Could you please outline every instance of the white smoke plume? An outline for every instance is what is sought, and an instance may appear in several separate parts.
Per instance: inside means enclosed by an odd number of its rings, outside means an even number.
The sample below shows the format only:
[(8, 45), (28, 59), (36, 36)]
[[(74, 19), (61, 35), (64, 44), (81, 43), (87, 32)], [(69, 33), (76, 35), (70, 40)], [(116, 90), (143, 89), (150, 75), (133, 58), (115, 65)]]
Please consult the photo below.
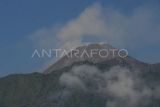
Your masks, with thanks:
[[(101, 42), (108, 43), (116, 47), (117, 48), (133, 48), (141, 46), (151, 46), (156, 44), (159, 43), (160, 39), (160, 24), (156, 23), (154, 19), (159, 19), (159, 10), (156, 9), (152, 7), (150, 8), (146, 6), (142, 6), (134, 8), (129, 14), (128, 14), (117, 9), (111, 7), (103, 6), (98, 3), (93, 4), (87, 7), (80, 13), (75, 17), (69, 20), (64, 23), (56, 24), (58, 25), (53, 25), (53, 27), (44, 27), (33, 32), (30, 37), (36, 48), (44, 48), (46, 49), (51, 48), (56, 49), (58, 48), (67, 50), (75, 48), (78, 46), (82, 45), (86, 42), (92, 43), (93, 41), (97, 42)], [(56, 59), (54, 58), (49, 60), (52, 60), (50, 61), (46, 60), (46, 64), (44, 68), (42, 68), (43, 70), (53, 63)], [(87, 41), (86, 38), (90, 38)]]
[[(59, 48), (71, 49), (80, 45), (81, 45), (85, 37), (88, 36), (93, 39), (95, 37), (103, 41), (100, 42), (107, 42), (116, 46), (116, 47), (121, 46), (128, 46), (132, 45), (133, 46), (137, 45), (142, 44), (142, 42), (145, 44), (151, 44), (159, 42), (160, 38), (159, 39), (160, 29), (160, 24), (155, 22), (154, 18), (155, 19), (159, 17), (159, 13), (156, 9), (147, 7), (148, 6), (143, 6), (135, 8), (128, 14), (119, 11), (119, 10), (109, 7), (102, 6), (101, 4), (97, 3), (87, 7), (76, 17), (68, 21), (64, 24), (62, 22), (61, 26), (55, 26), (50, 28), (46, 28), (40, 29), (34, 32), (31, 36), (32, 39), (35, 44), (37, 43), (40, 47), (52, 47), (56, 46)], [(91, 42), (93, 41), (89, 41), (87, 42)], [(136, 45), (135, 43), (134, 41), (136, 41)]]

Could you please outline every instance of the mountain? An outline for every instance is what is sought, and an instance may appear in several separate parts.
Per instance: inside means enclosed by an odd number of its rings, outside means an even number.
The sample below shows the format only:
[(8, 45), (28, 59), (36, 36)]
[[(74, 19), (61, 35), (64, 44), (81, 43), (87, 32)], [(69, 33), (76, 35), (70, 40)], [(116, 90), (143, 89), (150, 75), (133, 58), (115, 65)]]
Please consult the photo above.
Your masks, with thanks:
[[(105, 62), (109, 63), (113, 63), (113, 65), (117, 65), (125, 63), (131, 66), (133, 67), (131, 68), (136, 68), (143, 69), (147, 67), (149, 65), (145, 63), (137, 60), (129, 56), (127, 56), (124, 58), (123, 58), (118, 55), (119, 49), (117, 49), (112, 46), (108, 44), (91, 44), (87, 45), (78, 47), (73, 51), (68, 53), (69, 54), (64, 56), (60, 59), (54, 64), (47, 68), (44, 72), (46, 74), (47, 74), (56, 70), (59, 69), (66, 67), (79, 62), (85, 62), (85, 61), (93, 63), (105, 63)], [(91, 52), (95, 52), (94, 53), (92, 56)], [(78, 52), (79, 53), (75, 54), (77, 50)], [(107, 57), (104, 57), (105, 56)]]
[(75, 49), (79, 50), (79, 54), (74, 55), (71, 57), (64, 56), (51, 66), (42, 73), (20, 74), (16, 74), (7, 76), (0, 79), (0, 107), (159, 107), (160, 105), (159, 100), (160, 102), (160, 64), (148, 64), (140, 61), (130, 56), (123, 58), (119, 57), (116, 53), (114, 57), (110, 54), (105, 59), (97, 55), (89, 57), (85, 54), (81, 59), (80, 56), (84, 49), (88, 52), (93, 49), (100, 49), (98, 50), (107, 49), (105, 50), (117, 49), (107, 44), (91, 44), (86, 46), (81, 46)]

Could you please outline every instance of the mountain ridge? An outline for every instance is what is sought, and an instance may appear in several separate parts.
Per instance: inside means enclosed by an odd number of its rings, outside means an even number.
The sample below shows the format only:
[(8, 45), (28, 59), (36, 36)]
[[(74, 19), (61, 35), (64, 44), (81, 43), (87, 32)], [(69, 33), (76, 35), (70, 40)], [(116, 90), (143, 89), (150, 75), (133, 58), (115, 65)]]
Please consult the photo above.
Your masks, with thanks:
[[(72, 65), (73, 63), (87, 61), (95, 63), (98, 63), (112, 60), (112, 59), (114, 60), (119, 59), (117, 60), (124, 62), (122, 61), (126, 61), (126, 63), (129, 63), (133, 65), (138, 65), (136, 66), (140, 65), (143, 66), (148, 65), (148, 64), (138, 60), (130, 56), (129, 55), (124, 58), (120, 58), (119, 54), (118, 56), (118, 51), (116, 54), (115, 52), (119, 50), (120, 49), (115, 48), (112, 46), (108, 44), (101, 44), (95, 43), (97, 44), (90, 44), (86, 46), (87, 45), (81, 46), (76, 48), (76, 50), (80, 50), (80, 52), (78, 53), (82, 53), (82, 51), (86, 50), (87, 52), (91, 52), (92, 48), (93, 50), (95, 49), (102, 50), (107, 49), (109, 54), (108, 55), (108, 56), (104, 58), (99, 55), (98, 54), (92, 57), (88, 57), (87, 55), (82, 57), (80, 57), (79, 58), (80, 54), (77, 55), (79, 55), (78, 58), (74, 56), (71, 57), (71, 58), (66, 55), (61, 58), (53, 64), (46, 69), (46, 70), (42, 73), (47, 74), (51, 72), (62, 68), (65, 67)], [(71, 53), (72, 52), (67, 53), (70, 55)], [(104, 52), (103, 54), (105, 54)], [(114, 56), (112, 55), (114, 54)], [(113, 52), (114, 50), (114, 53)]]

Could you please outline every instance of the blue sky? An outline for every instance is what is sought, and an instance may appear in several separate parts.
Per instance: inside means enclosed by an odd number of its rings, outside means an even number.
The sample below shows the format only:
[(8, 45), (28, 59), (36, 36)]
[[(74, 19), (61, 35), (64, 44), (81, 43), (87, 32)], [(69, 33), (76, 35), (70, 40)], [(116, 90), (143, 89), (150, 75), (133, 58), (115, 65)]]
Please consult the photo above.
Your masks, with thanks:
[[(95, 4), (99, 4), (105, 11), (104, 14), (111, 10), (112, 11), (118, 11), (118, 18), (124, 17), (130, 21), (136, 20), (134, 13), (137, 14), (139, 15), (138, 18), (144, 18), (140, 16), (144, 13), (144, 17), (148, 17), (153, 16), (150, 23), (146, 22), (151, 20), (146, 18), (143, 24), (147, 23), (146, 26), (149, 25), (145, 30), (153, 28), (151, 32), (156, 32), (146, 36), (144, 35), (149, 33), (147, 32), (143, 33), (143, 30), (136, 34), (135, 38), (141, 37), (141, 39), (135, 39), (135, 41), (131, 43), (130, 41), (125, 41), (127, 44), (123, 47), (128, 49), (130, 54), (135, 57), (143, 61), (150, 63), (155, 63), (160, 62), (160, 45), (159, 38), (160, 14), (159, 10), (160, 8), (160, 1), (158, 0), (100, 0), (102, 1), (94, 0), (50, 0), (0, 0), (0, 60), (0, 76), (16, 73), (27, 73), (31, 72), (36, 71), (40, 68), (45, 65), (46, 61), (43, 59), (32, 59), (31, 55), (34, 49), (38, 47), (38, 44), (39, 38), (34, 38), (34, 40), (31, 40), (31, 36), (37, 34), (37, 31), (42, 31), (40, 30), (45, 29), (45, 34), (47, 31), (51, 33), (51, 29), (55, 28), (55, 26), (60, 26), (60, 29), (67, 28), (67, 23), (76, 23), (77, 20), (81, 20), (80, 16), (83, 16), (83, 12), (86, 15), (88, 11), (85, 13), (85, 9), (90, 8), (87, 10), (97, 9), (97, 7), (89, 7)], [(90, 40), (90, 32), (88, 37), (81, 38), (85, 41), (91, 40), (88, 42), (96, 41), (95, 36)], [(113, 15), (110, 20), (112, 22), (112, 28), (116, 28), (113, 26), (117, 26), (117, 24), (113, 24), (117, 19), (112, 20), (117, 15)], [(56, 45), (56, 40), (57, 36), (53, 32), (52, 37), (54, 43), (51, 45)], [(149, 38), (150, 42), (144, 42), (149, 40), (145, 38)], [(146, 9), (143, 11), (139, 14), (139, 11)], [(112, 15), (112, 12), (109, 12), (109, 15)], [(127, 32), (122, 34), (131, 34)], [(130, 44), (139, 44), (133, 46)], [(123, 20), (118, 19), (119, 22), (124, 20)], [(131, 15), (134, 17), (130, 19)], [(131, 32), (135, 30), (129, 30)], [(152, 41), (151, 38), (155, 38)], [(150, 12), (148, 16), (148, 11)], [(119, 46), (118, 44), (114, 46)], [(140, 21), (143, 22), (143, 19)], [(123, 24), (118, 22), (116, 23)], [(100, 38), (103, 40), (103, 37)], [(134, 29), (135, 27), (131, 28)], [(130, 38), (129, 36), (126, 37)], [(151, 9), (151, 15), (150, 13)]]

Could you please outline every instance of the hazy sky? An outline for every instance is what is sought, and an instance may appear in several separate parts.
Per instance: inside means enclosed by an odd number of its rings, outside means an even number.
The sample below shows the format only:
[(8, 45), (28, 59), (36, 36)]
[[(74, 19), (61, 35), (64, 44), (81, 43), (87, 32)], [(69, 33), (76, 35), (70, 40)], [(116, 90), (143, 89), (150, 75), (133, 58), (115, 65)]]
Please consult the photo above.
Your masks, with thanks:
[(122, 48), (126, 48), (129, 50), (129, 54), (136, 58), (149, 63), (155, 63), (160, 62), (160, 1), (158, 0), (91, 0), (27, 0), (0, 0), (0, 67), (0, 76), (2, 76), (14, 73), (27, 73), (31, 72), (36, 71), (41, 68), (45, 65), (48, 59), (30, 58), (35, 48), (44, 48), (70, 46), (77, 45), (82, 42), (107, 42), (116, 47)]

